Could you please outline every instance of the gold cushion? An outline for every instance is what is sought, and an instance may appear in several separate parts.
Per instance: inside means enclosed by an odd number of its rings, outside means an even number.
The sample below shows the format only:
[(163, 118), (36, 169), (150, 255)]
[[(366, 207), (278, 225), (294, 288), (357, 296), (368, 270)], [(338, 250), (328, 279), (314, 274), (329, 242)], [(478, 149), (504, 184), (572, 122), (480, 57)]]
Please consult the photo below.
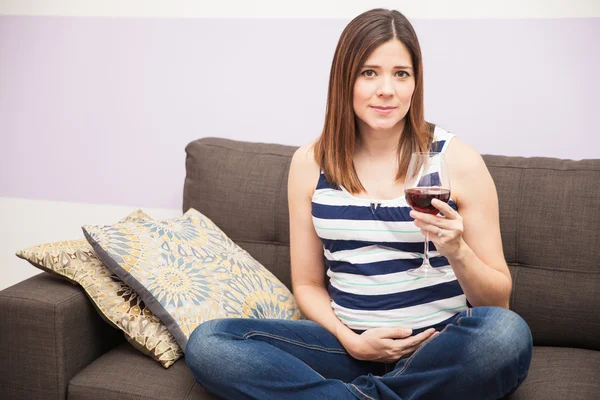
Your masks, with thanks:
[[(102, 317), (115, 328), (122, 330), (127, 340), (137, 349), (161, 363), (166, 369), (184, 354), (181, 349), (165, 326), (146, 306), (140, 297), (116, 275), (111, 272), (97, 256), (87, 241), (83, 239), (57, 242), (38, 245), (16, 252), (17, 256), (28, 261), (33, 265), (43, 270), (67, 279), (73, 283), (81, 285)], [(151, 221), (149, 216), (138, 210), (120, 222)]]

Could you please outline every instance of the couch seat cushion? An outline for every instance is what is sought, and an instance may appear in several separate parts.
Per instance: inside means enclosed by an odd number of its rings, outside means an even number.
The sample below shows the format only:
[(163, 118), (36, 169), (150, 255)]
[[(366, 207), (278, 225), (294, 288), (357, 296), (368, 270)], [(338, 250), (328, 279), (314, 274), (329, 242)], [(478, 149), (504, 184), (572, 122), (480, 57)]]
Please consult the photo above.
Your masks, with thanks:
[[(68, 400), (138, 400), (142, 399), (155, 400), (161, 399), (210, 400), (217, 400), (217, 397), (209, 394), (195, 381), (183, 359), (179, 360), (170, 368), (166, 370), (149, 358), (136, 351), (126, 342), (100, 357), (71, 380), (68, 390)], [(532, 363), (527, 380), (507, 399), (512, 400), (538, 399), (542, 400), (590, 400), (600, 392), (600, 351), (569, 348), (541, 347), (535, 346)]]
[(180, 359), (168, 369), (164, 369), (156, 362), (137, 351), (128, 343), (124, 343), (109, 351), (97, 359), (72, 379), (69, 384), (68, 391), (68, 400), (139, 400), (143, 399), (154, 400), (217, 400), (217, 397), (209, 394), (195, 381), (184, 360)]
[(571, 348), (549, 347), (535, 346), (530, 370), (528, 376), (521, 386), (507, 399), (512, 400), (538, 399), (549, 400), (587, 400), (596, 398), (600, 392), (600, 351)]

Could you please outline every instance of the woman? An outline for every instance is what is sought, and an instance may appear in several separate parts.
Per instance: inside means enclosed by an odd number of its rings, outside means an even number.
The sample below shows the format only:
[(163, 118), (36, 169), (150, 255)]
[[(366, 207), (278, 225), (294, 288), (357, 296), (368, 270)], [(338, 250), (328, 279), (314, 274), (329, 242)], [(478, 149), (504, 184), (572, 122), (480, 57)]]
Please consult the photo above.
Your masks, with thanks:
[[(531, 334), (524, 320), (507, 309), (512, 284), (501, 246), (496, 189), (480, 155), (451, 134), (424, 121), (422, 63), (418, 39), (408, 20), (397, 11), (374, 9), (358, 16), (346, 27), (337, 46), (331, 71), (325, 125), (320, 139), (297, 150), (292, 160), (288, 184), (293, 292), (306, 321), (230, 319), (203, 323), (191, 337), (185, 355), (196, 379), (210, 391), (227, 398), (288, 399), (497, 399), (515, 390), (527, 375), (532, 351)], [(433, 201), (436, 208), (444, 214), (435, 216), (410, 210), (404, 198), (404, 183), (411, 152), (432, 150), (446, 153), (452, 188), (452, 202)], [(366, 219), (369, 226), (384, 227), (386, 222), (413, 221), (423, 234), (428, 233), (436, 250), (431, 264), (447, 271), (443, 278), (423, 278), (417, 285), (397, 279), (408, 269), (419, 265), (420, 258), (390, 230), (384, 247), (363, 228)]]

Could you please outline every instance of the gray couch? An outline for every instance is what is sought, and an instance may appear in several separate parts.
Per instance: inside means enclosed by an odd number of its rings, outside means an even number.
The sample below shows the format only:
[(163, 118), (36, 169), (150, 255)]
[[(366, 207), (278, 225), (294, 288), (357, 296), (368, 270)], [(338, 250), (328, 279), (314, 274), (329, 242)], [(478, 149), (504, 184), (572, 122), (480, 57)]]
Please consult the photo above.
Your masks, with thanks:
[[(514, 281), (510, 307), (525, 318), (531, 327), (535, 344), (532, 364), (528, 379), (509, 399), (597, 399), (600, 395), (600, 160), (573, 161), (556, 159), (484, 156), (496, 184), (499, 196), (502, 235), (505, 253)], [(214, 399), (195, 382), (183, 359), (166, 371), (156, 362), (136, 351), (123, 339), (123, 335), (103, 321), (80, 288), (44, 272), (0, 292), (0, 399), (120, 399)], [(183, 210), (193, 207), (208, 216), (236, 242), (277, 275), (286, 285), (290, 286), (289, 229), (286, 186), (288, 169), (295, 147), (207, 138), (192, 142), (187, 148), (187, 172), (183, 194)]]

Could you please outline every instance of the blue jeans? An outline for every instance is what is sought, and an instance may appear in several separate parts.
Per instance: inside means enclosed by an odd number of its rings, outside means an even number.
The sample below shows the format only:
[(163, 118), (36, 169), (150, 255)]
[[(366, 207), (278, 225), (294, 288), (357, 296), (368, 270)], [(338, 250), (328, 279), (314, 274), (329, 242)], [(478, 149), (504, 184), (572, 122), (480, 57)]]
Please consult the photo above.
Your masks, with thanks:
[(227, 399), (412, 399), (474, 399), (478, 400), (498, 399), (515, 390), (526, 377), (532, 354), (532, 340), (530, 331), (524, 320), (512, 311), (497, 307), (480, 307), (468, 309), (456, 315), (440, 334), (421, 345), (413, 354), (394, 363), (384, 363), (358, 360), (350, 356), (334, 335), (316, 323), (308, 320), (222, 319), (205, 322), (193, 332), (186, 347), (185, 358), (195, 378), (209, 391)]

